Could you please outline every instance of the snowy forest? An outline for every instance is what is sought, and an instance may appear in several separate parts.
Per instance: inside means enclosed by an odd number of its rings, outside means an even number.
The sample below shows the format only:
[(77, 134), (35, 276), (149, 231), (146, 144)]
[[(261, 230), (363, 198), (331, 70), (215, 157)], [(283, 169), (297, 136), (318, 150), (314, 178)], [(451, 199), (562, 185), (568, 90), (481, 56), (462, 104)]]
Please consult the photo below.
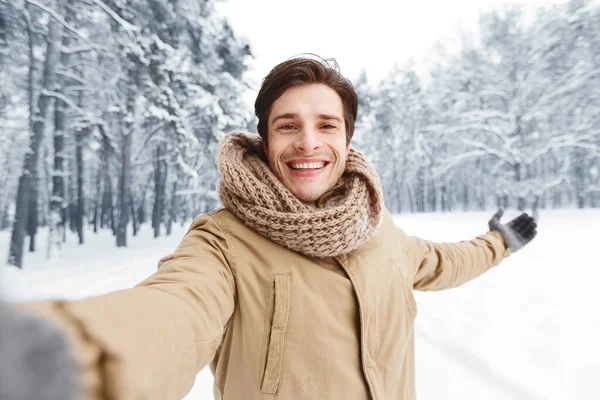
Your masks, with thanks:
[[(215, 0), (0, 0), (0, 229), (12, 231), (8, 264), (21, 267), (24, 250), (57, 253), (71, 231), (83, 245), (86, 233), (111, 230), (117, 246), (127, 246), (127, 239), (145, 225), (157, 236), (170, 234), (173, 224), (185, 224), (198, 214), (218, 207), (215, 154), (218, 141), (230, 130), (256, 131), (256, 120), (243, 95), (258, 88), (249, 87), (244, 78), (253, 61), (251, 45), (236, 36), (234, 28), (217, 12)], [(353, 146), (365, 153), (380, 173), (387, 208), (394, 213), (485, 210), (499, 207), (533, 211), (546, 208), (600, 208), (600, 7), (584, 0), (574, 0), (539, 10), (534, 19), (527, 19), (517, 8), (481, 15), (478, 35), (464, 35), (460, 51), (450, 52), (441, 45), (426, 77), (411, 63), (392, 68), (387, 78), (374, 81), (366, 70), (353, 80), (361, 101)], [(48, 243), (36, 243), (36, 234), (41, 227), (49, 230)]]
[(84, 225), (91, 224), (95, 233), (101, 229), (112, 229), (117, 246), (126, 246), (128, 235), (145, 223), (151, 224), (156, 236), (170, 233), (173, 222), (187, 219), (215, 207), (217, 174), (214, 159), (218, 140), (229, 130), (246, 128), (253, 115), (240, 96), (247, 88), (241, 79), (251, 55), (249, 46), (237, 39), (227, 21), (216, 14), (213, 0), (166, 1), (162, 0), (13, 0), (0, 2), (0, 165), (0, 229), (12, 229), (9, 264), (21, 266), (25, 235), (29, 237), (29, 251), (35, 251), (37, 227), (47, 226), (50, 231), (49, 253), (59, 250), (68, 229), (78, 234), (80, 244), (85, 242)]
[(443, 61), (432, 67), (426, 83), (410, 65), (395, 69), (380, 83), (370, 82), (366, 73), (362, 74), (355, 84), (360, 99), (357, 144), (377, 167), (385, 193), (386, 207), (395, 213), (416, 212), (487, 210), (500, 207), (531, 211), (535, 216), (541, 208), (585, 208), (600, 207), (600, 6), (589, 1), (573, 0), (563, 4), (540, 9), (532, 21), (527, 21), (517, 9), (481, 15), (478, 37), (465, 36), (460, 53), (444, 55), (444, 49), (440, 47), (438, 55)]

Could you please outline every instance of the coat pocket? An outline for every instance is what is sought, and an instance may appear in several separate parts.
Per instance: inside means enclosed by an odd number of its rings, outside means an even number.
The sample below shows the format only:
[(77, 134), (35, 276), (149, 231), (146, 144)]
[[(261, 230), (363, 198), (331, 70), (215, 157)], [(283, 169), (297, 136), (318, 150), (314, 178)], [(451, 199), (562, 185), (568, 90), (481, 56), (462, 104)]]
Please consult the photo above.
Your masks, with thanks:
[[(288, 325), (290, 311), (291, 293), (291, 282), (289, 274), (274, 274), (271, 283), (269, 302), (272, 302), (272, 319), (268, 333), (266, 331), (264, 343), (268, 338), (268, 344), (263, 343), (263, 348), (267, 346), (266, 360), (264, 366), (264, 372), (262, 380), (261, 391), (267, 394), (277, 394), (281, 378), (284, 357), (285, 337)], [(270, 311), (271, 306), (269, 303), (267, 307), (267, 312)], [(264, 321), (268, 321), (267, 317)]]

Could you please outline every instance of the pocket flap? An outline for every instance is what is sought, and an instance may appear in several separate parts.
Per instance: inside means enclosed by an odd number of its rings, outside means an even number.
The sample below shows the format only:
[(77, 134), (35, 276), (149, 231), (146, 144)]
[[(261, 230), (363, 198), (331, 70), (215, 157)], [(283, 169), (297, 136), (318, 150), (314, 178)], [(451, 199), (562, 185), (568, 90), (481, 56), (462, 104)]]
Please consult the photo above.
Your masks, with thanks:
[(290, 276), (286, 274), (275, 274), (273, 283), (274, 285), (274, 310), (270, 333), (270, 338), (264, 375), (262, 383), (261, 391), (270, 394), (276, 394), (278, 390), (282, 370), (285, 339), (285, 334), (287, 329), (290, 310), (291, 287)]

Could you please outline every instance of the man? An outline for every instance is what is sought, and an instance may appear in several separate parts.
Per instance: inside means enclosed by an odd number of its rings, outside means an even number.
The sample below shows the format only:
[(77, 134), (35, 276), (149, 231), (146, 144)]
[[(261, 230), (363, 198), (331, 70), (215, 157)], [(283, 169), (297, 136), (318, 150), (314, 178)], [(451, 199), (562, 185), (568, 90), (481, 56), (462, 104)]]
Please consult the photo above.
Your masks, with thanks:
[(215, 377), (214, 394), (217, 399), (404, 399), (415, 399), (413, 325), (417, 309), (412, 290), (437, 290), (457, 286), (477, 277), (534, 238), (536, 223), (525, 214), (506, 225), (499, 224), (500, 212), (490, 220), (490, 231), (472, 240), (453, 244), (438, 244), (407, 235), (396, 227), (383, 205), (378, 177), (364, 157), (350, 147), (357, 111), (357, 96), (351, 84), (326, 62), (298, 57), (276, 66), (265, 79), (255, 102), (260, 137), (237, 133), (226, 136), (218, 151), (218, 164), (222, 177), (218, 192), (225, 208), (197, 217), (175, 252), (161, 259), (156, 273), (131, 289), (73, 302), (58, 301), (25, 304), (21, 306), (56, 322), (72, 343), (86, 399), (179, 399), (188, 392), (198, 371), (209, 363)]

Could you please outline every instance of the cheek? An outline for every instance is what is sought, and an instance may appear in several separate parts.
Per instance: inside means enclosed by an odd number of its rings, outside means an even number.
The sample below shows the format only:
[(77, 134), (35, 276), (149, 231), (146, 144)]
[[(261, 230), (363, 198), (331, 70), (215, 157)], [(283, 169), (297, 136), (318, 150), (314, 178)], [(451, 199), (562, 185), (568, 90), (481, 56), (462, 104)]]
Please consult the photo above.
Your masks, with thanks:
[(334, 147), (335, 151), (340, 159), (340, 161), (345, 161), (349, 153), (349, 147), (346, 145), (345, 140), (342, 141), (338, 143), (335, 143)]
[(293, 151), (289, 145), (282, 141), (281, 141), (274, 143), (272, 147), (271, 145), (269, 156), (271, 157), (273, 162), (280, 162), (283, 157), (284, 159), (284, 154), (289, 153), (288, 149)]
[(268, 163), (272, 170), (282, 169), (281, 162), (282, 153), (284, 152), (282, 150), (275, 142), (274, 145), (270, 145), (267, 154), (266, 152)]

